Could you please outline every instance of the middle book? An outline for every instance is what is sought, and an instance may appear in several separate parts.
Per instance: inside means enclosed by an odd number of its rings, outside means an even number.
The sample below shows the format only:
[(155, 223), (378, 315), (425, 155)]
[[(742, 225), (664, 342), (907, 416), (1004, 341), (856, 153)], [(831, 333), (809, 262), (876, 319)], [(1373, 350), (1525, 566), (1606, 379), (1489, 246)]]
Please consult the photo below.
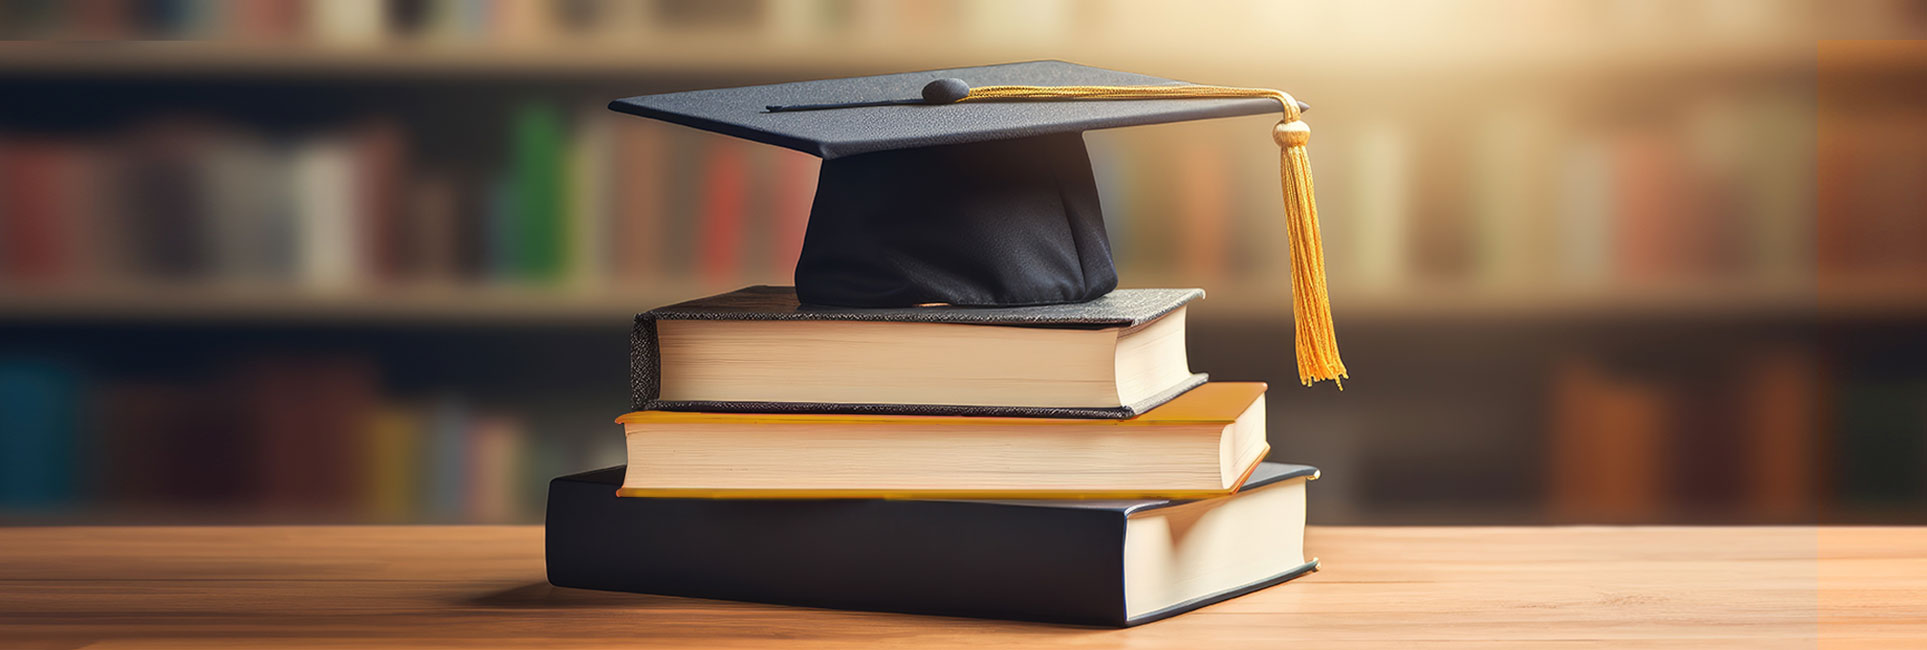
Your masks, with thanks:
[(843, 414), (766, 414), (639, 411), (618, 418), (625, 427), (629, 462), (621, 496), (703, 498), (997, 498), (1196, 499), (1231, 494), (1267, 454), (1263, 382), (1208, 383), (1144, 414), (1120, 420)]

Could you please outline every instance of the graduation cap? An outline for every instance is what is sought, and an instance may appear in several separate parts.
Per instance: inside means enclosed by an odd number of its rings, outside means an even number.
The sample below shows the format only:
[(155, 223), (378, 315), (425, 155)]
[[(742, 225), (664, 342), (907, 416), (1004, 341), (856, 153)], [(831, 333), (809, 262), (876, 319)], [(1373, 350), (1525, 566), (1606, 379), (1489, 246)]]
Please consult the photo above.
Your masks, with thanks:
[(611, 102), (610, 109), (818, 155), (824, 160), (794, 280), (798, 297), (803, 303), (855, 307), (900, 307), (931, 304), (1004, 307), (1084, 302), (1106, 294), (1118, 285), (1090, 161), (1081, 134), (1087, 130), (1283, 112), (1272, 138), (1281, 146), (1281, 173), (1291, 250), (1296, 341), (1301, 380), (1341, 379), (1346, 375), (1333, 338), (1306, 145), (1310, 130), (1298, 117), (1307, 107), (1281, 91), (1195, 84), (1056, 61), (1035, 62), (638, 96)]

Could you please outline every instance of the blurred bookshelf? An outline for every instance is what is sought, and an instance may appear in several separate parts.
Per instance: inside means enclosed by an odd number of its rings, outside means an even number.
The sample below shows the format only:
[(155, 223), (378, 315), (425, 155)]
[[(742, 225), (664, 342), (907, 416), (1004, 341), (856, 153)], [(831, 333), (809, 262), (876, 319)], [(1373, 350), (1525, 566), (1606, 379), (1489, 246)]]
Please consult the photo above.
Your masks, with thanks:
[[(642, 292), (613, 290), (582, 293), (543, 288), (487, 286), (461, 287), (387, 287), (342, 293), (290, 291), (283, 286), (249, 286), (52, 289), (0, 289), (0, 322), (96, 320), (135, 322), (218, 320), (261, 323), (288, 322), (306, 325), (341, 325), (423, 322), (487, 323), (598, 327), (635, 315), (634, 305), (661, 305), (685, 300), (706, 290), (693, 285)], [(1905, 320), (1927, 315), (1927, 283), (1856, 282), (1851, 288), (1821, 292), (1810, 286), (1764, 287), (1749, 285), (1670, 286), (1650, 289), (1570, 292), (1473, 289), (1449, 286), (1391, 294), (1338, 290), (1347, 323), (1405, 323), (1439, 321), (1515, 321), (1526, 324), (1578, 319), (1667, 322), (1673, 320), (1801, 318), (1811, 320)], [(1194, 319), (1274, 321), (1289, 305), (1289, 286), (1231, 286), (1233, 298), (1213, 299), (1195, 306)], [(1177, 279), (1167, 284), (1135, 282), (1146, 287), (1184, 284)]]
[[(800, 73), (850, 75), (948, 67), (963, 61), (1050, 58), (1050, 48), (970, 46), (924, 50), (917, 41), (895, 38), (859, 42), (831, 52), (809, 43), (742, 43), (711, 37), (679, 37), (626, 44), (529, 44), (518, 46), (383, 41), (361, 45), (307, 44), (291, 47), (242, 42), (171, 41), (127, 42), (57, 42), (7, 45), (0, 69), (15, 74), (111, 75), (280, 75), (367, 78), (480, 75), (493, 77), (547, 75), (586, 77), (639, 74), (757, 76)], [(1580, 70), (1640, 77), (1688, 77), (1709, 74), (1775, 74), (1812, 63), (1779, 47), (1716, 46), (1685, 64), (1654, 50), (1615, 43), (1568, 45), (1527, 60), (1501, 52), (1455, 49), (1450, 55), (1419, 62), (1374, 57), (1371, 52), (1320, 51), (1315, 59), (1295, 58), (1314, 78), (1327, 75), (1399, 77), (1428, 72), (1474, 70), (1477, 77), (1548, 77)], [(1205, 69), (1241, 74), (1273, 66), (1262, 61), (1280, 53), (1245, 50), (1234, 56), (1208, 52), (1153, 54), (1127, 43), (1081, 46), (1079, 51), (1121, 69)]]
[(1927, 80), (1927, 49), (1893, 41), (1814, 46), (1827, 38), (1918, 38), (1927, 28), (1923, 2), (1842, 3), (1620, 0), (1430, 3), (764, 0), (230, 0), (0, 1), (0, 318), (0, 411), (9, 421), (0, 521), (538, 521), (545, 477), (619, 461), (628, 318), (639, 310), (753, 284), (788, 284), (814, 189), (815, 158), (606, 112), (608, 99), (649, 92), (1051, 58), (1206, 82), (1286, 88), (1309, 101), (1333, 299), (1354, 377), (1343, 392), (1297, 389), (1291, 373), (1288, 279), (1269, 117), (1087, 134), (1124, 286), (1203, 286), (1211, 295), (1194, 309), (1193, 366), (1221, 378), (1272, 381), (1276, 457), (1325, 467), (1312, 511), (1329, 522), (1915, 522), (1927, 511), (1927, 338), (1927, 233), (1920, 229), (1927, 109), (1912, 88)]

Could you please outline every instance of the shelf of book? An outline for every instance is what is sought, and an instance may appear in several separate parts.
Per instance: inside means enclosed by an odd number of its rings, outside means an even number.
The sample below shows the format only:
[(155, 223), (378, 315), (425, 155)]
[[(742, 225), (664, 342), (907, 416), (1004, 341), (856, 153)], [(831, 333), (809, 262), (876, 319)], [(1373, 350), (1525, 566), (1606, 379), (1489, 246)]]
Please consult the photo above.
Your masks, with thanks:
[(599, 291), (528, 287), (423, 287), (344, 292), (314, 291), (261, 286), (189, 288), (90, 287), (74, 291), (0, 289), (0, 321), (89, 320), (93, 321), (284, 322), (302, 325), (428, 322), (501, 325), (528, 324), (573, 324), (607, 326), (654, 306), (676, 302), (702, 294), (656, 290), (632, 291)]
[(856, 41), (834, 49), (814, 43), (771, 42), (754, 34), (655, 37), (630, 43), (487, 44), (396, 42), (347, 45), (198, 41), (76, 42), (12, 43), (0, 49), (0, 74), (139, 76), (263, 75), (324, 78), (341, 82), (402, 77), (451, 77), (528, 78), (685, 75), (820, 76), (953, 67), (990, 61), (1068, 58), (1108, 67), (1176, 74), (1199, 70), (1277, 76), (1276, 59), (1293, 60), (1289, 77), (1304, 82), (1342, 73), (1344, 79), (1409, 76), (1413, 74), (1451, 72), (1468, 78), (1569, 77), (1577, 73), (1644, 79), (1762, 74), (1791, 75), (1812, 67), (1812, 53), (1777, 43), (1713, 46), (1682, 63), (1671, 49), (1611, 43), (1569, 45), (1523, 57), (1513, 47), (1473, 44), (1453, 48), (1451, 55), (1423, 58), (1305, 47), (1172, 52), (1148, 50), (1124, 44), (1086, 44), (1058, 47), (944, 45), (936, 48), (902, 40)]
[[(84, 288), (76, 290), (0, 289), (0, 322), (90, 321), (291, 322), (305, 326), (432, 322), (504, 325), (564, 325), (607, 326), (647, 309), (726, 291), (734, 286), (705, 287), (673, 284), (630, 290), (555, 287), (425, 286), (330, 292), (258, 286)], [(1779, 322), (1809, 320), (1874, 322), (1927, 316), (1927, 286), (1909, 282), (1861, 283), (1815, 287), (1746, 284), (1583, 288), (1498, 288), (1442, 285), (1379, 291), (1333, 287), (1335, 313), (1341, 321), (1366, 324), (1448, 321), (1514, 321), (1530, 324), (1564, 320), (1605, 321), (1739, 319)], [(1195, 319), (1288, 320), (1291, 294), (1285, 286), (1235, 286), (1218, 289), (1191, 310)]]

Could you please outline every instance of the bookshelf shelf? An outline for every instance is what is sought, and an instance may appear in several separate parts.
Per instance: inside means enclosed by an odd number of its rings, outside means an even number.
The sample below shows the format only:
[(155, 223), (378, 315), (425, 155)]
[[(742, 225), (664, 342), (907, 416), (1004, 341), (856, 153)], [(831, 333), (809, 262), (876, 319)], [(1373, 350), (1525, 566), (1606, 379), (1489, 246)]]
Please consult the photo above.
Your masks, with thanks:
[[(1927, 286), (1905, 282), (1827, 284), (1820, 288), (1798, 285), (1707, 284), (1674, 286), (1589, 288), (1481, 287), (1439, 286), (1380, 291), (1334, 287), (1332, 291), (1335, 314), (1342, 321), (1395, 324), (1413, 322), (1464, 320), (1491, 321), (1610, 321), (1720, 319), (1803, 320), (1859, 320), (1872, 321), (1927, 316)], [(1198, 317), (1289, 318), (1289, 292), (1285, 288), (1218, 291), (1192, 311)]]
[(1812, 291), (1792, 288), (1677, 286), (1641, 288), (1605, 288), (1562, 290), (1555, 288), (1443, 288), (1360, 295), (1354, 309), (1358, 318), (1385, 320), (1465, 319), (1496, 320), (1517, 319), (1549, 320), (1568, 319), (1599, 320), (1624, 319), (1682, 319), (1817, 314), (1820, 306)]
[[(236, 322), (252, 321), (351, 325), (419, 322), (436, 323), (593, 325), (624, 322), (639, 311), (726, 290), (670, 286), (634, 291), (500, 287), (433, 287), (331, 292), (262, 287), (231, 288), (91, 289), (75, 291), (0, 289), (0, 323), (56, 320)], [(1927, 287), (1905, 283), (1817, 288), (1809, 287), (1706, 286), (1573, 290), (1442, 287), (1376, 291), (1333, 289), (1334, 305), (1341, 320), (1367, 324), (1441, 321), (1678, 320), (1718, 318), (1883, 320), (1927, 316)], [(1290, 306), (1288, 288), (1234, 288), (1218, 289), (1192, 310), (1196, 319), (1287, 320)]]
[(635, 46), (588, 45), (576, 47), (401, 44), (342, 45), (302, 45), (177, 41), (24, 44), (0, 49), (0, 71), (18, 73), (118, 75), (284, 75), (351, 80), (450, 75), (496, 78), (526, 76), (776, 73), (786, 70), (867, 69), (864, 57), (844, 55), (826, 56), (818, 50), (759, 47), (749, 53), (717, 41), (693, 40), (689, 42), (660, 42)]
[[(773, 77), (804, 75), (862, 74), (1044, 58), (1066, 58), (1101, 66), (1176, 75), (1232, 72), (1298, 79), (1321, 76), (1406, 78), (1413, 74), (1449, 72), (1477, 77), (1570, 77), (1577, 71), (1628, 78), (1684, 78), (1731, 74), (1783, 74), (1812, 68), (1812, 54), (1771, 43), (1710, 45), (1683, 61), (1674, 49), (1606, 43), (1532, 49), (1532, 56), (1520, 56), (1517, 44), (1465, 44), (1451, 48), (1451, 55), (1416, 58), (1330, 46), (1255, 44), (1250, 47), (1174, 52), (1110, 43), (970, 46), (856, 39), (830, 49), (817, 42), (786, 42), (756, 32), (581, 40), (562, 44), (392, 42), (357, 44), (298, 44), (227, 41), (36, 42), (0, 44), (0, 73), (117, 76), (178, 76), (263, 75), (326, 78), (341, 81), (403, 77), (527, 78), (703, 75)], [(1281, 70), (1276, 61), (1292, 62)]]
[(424, 288), (331, 292), (294, 290), (266, 287), (132, 289), (128, 288), (43, 291), (0, 290), (0, 321), (73, 320), (124, 321), (178, 321), (198, 324), (225, 321), (291, 322), (301, 324), (371, 324), (419, 322), (441, 324), (575, 324), (605, 326), (624, 323), (634, 314), (654, 306), (684, 300), (701, 294), (648, 291), (622, 292), (528, 288)]

